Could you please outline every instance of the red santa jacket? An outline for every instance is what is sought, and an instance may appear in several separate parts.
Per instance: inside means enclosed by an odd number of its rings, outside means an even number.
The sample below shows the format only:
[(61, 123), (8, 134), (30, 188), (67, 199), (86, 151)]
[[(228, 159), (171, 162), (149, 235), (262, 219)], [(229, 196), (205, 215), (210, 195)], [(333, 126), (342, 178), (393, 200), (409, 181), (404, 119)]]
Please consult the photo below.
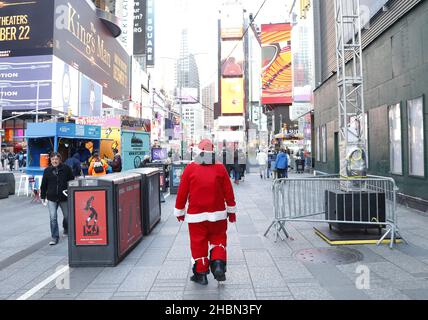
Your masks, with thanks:
[(227, 219), (227, 213), (236, 213), (236, 206), (233, 189), (229, 176), (223, 164), (203, 165), (193, 162), (186, 166), (181, 179), (178, 191), (174, 213), (177, 217), (186, 215), (185, 208), (187, 199), (189, 203), (187, 211), (186, 220), (189, 223), (196, 223), (206, 221), (212, 222)]

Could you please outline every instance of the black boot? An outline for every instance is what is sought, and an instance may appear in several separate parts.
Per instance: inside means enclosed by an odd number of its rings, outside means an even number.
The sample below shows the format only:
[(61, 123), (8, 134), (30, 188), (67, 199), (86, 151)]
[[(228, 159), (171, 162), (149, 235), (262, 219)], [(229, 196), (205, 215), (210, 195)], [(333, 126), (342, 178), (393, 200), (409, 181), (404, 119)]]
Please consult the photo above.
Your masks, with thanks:
[(226, 274), (226, 262), (222, 260), (213, 260), (215, 261), (211, 261), (210, 266), (212, 274), (213, 272), (214, 278), (218, 281), (225, 281), (226, 279), (225, 272)]
[(200, 273), (196, 272), (196, 262), (193, 266), (193, 271), (194, 275), (192, 276), (191, 276), (190, 280), (197, 283), (201, 285), (207, 285), (208, 283), (207, 274), (209, 273)]

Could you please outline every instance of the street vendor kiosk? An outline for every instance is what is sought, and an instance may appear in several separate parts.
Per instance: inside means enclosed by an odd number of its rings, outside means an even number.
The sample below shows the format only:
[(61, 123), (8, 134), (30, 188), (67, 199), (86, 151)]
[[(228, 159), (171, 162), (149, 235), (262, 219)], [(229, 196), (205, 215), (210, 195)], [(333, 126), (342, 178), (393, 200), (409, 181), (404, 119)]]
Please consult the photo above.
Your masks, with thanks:
[(99, 126), (87, 125), (81, 125), (70, 123), (45, 122), (43, 123), (29, 123), (25, 135), (27, 142), (27, 162), (26, 173), (33, 176), (42, 175), (44, 170), (48, 166), (49, 154), (52, 152), (60, 152), (63, 162), (77, 152), (82, 148), (87, 148), (89, 153), (99, 149), (101, 136), (101, 129)]

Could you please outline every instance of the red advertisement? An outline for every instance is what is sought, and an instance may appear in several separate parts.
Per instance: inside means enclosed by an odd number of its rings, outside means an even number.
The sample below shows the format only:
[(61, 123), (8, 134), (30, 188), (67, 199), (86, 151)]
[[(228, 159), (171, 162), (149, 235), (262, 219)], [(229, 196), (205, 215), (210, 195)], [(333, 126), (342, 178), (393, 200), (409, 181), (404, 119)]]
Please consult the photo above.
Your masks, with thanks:
[(160, 187), (163, 188), (164, 184), (164, 175), (162, 174), (160, 174)]
[(119, 232), (119, 255), (121, 256), (135, 243), (142, 237), (142, 227), (140, 207), (141, 206), (140, 189), (140, 183), (137, 181), (133, 181), (120, 186), (118, 199), (119, 211), (119, 226), (118, 224)]
[(107, 245), (107, 224), (106, 201), (106, 191), (76, 191), (74, 195), (75, 235), (76, 245)]

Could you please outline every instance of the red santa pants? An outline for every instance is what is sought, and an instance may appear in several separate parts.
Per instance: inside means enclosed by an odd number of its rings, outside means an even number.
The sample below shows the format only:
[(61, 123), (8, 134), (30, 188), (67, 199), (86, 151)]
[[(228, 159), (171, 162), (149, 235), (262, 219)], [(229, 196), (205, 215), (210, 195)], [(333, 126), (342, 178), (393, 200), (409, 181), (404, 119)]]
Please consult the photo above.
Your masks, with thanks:
[(206, 221), (197, 223), (189, 223), (188, 225), (189, 229), (191, 252), (193, 258), (196, 262), (196, 272), (201, 273), (209, 272), (209, 260), (208, 256), (209, 244), (212, 246), (211, 255), (211, 260), (222, 260), (226, 262), (227, 256), (226, 252), (227, 236), (226, 232), (227, 230), (227, 219), (214, 222), (210, 222)]

